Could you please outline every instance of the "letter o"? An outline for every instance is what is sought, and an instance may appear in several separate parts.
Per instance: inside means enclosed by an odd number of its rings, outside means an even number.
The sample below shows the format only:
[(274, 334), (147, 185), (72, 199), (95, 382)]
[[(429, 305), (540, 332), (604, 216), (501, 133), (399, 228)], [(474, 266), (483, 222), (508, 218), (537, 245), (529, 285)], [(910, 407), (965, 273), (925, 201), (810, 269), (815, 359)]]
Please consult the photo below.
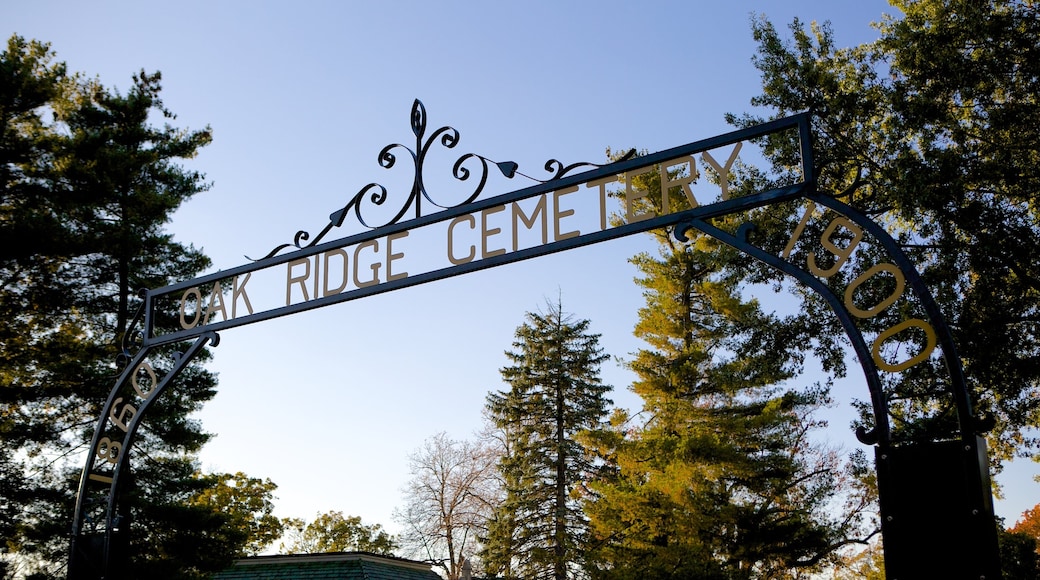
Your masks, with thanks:
[[(930, 325), (922, 319), (909, 319), (879, 334), (872, 346), (871, 352), (875, 363), (879, 369), (888, 372), (898, 372), (909, 368), (927, 359), (931, 354), (937, 343), (936, 334)], [(901, 363), (890, 364), (881, 357), (880, 352), (882, 344), (895, 335), (912, 326), (918, 327), (924, 331), (926, 336), (926, 346), (920, 353)]]
[[(193, 287), (186, 290), (182, 296), (180, 302), (180, 324), (182, 329), (190, 329), (197, 326), (201, 317), (201, 308), (202, 298), (201, 293), (198, 287)], [(186, 320), (186, 301), (192, 293), (196, 298), (197, 304), (194, 318), (190, 324)]]
[[(894, 264), (885, 263), (874, 266), (859, 276), (849, 284), (845, 291), (844, 298), (844, 304), (851, 314), (859, 318), (867, 318), (875, 316), (893, 304), (902, 294), (905, 288), (905, 279), (901, 271)], [(855, 290), (866, 281), (881, 271), (889, 271), (896, 279), (896, 288), (894, 292), (873, 307), (865, 310), (856, 306), (853, 299)]]

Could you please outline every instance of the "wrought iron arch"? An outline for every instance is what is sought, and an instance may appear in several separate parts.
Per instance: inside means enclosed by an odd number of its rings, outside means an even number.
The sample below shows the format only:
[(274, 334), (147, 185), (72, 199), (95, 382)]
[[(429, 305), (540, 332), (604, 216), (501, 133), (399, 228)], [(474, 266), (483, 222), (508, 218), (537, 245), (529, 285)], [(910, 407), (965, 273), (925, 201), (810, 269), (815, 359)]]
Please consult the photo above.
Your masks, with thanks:
[[(364, 207), (386, 205), (395, 193), (375, 182), (363, 186), (334, 212), (314, 240), (306, 230), (249, 264), (141, 293), (141, 305), (124, 340), (120, 362), (126, 363), (101, 411), (81, 476), (70, 541), (69, 578), (122, 578), (131, 515), (120, 502), (129, 474), (129, 451), (147, 409), (202, 350), (219, 343), (218, 331), (660, 228), (672, 228), (680, 240), (693, 229), (715, 238), (809, 286), (828, 303), (851, 341), (870, 392), (875, 425), (857, 430), (860, 440), (876, 449), (888, 577), (998, 577), (999, 569), (984, 440), (976, 432), (977, 426), (954, 341), (940, 311), (912, 262), (883, 228), (853, 208), (816, 191), (811, 140), (811, 116), (800, 114), (640, 157), (630, 154), (610, 164), (545, 162), (546, 180), (521, 174), (518, 164), (469, 153), (459, 156), (449, 172), (460, 184), (472, 188), (460, 204), (443, 204), (427, 190), (424, 175), (427, 155), (434, 145), (452, 150), (460, 143), (459, 131), (447, 126), (428, 132), (426, 108), (416, 99), (409, 118), (415, 146), (394, 143), (383, 148), (376, 160), (385, 170), (410, 157), (414, 173), (410, 191), (386, 223), (370, 224)], [(892, 271), (905, 279), (926, 314), (926, 333), (933, 332), (945, 362), (960, 429), (952, 439), (918, 446), (896, 445), (891, 439), (888, 410), (878, 366), (901, 370), (880, 360), (875, 351), (857, 328), (854, 311), (817, 276), (788, 260), (787, 255), (765, 250), (749, 242), (750, 225), (732, 234), (712, 225), (712, 219), (779, 203), (801, 201), (827, 208), (872, 236), (892, 261)], [(526, 199), (540, 200), (533, 214), (522, 214), (523, 223), (548, 220), (547, 204), (582, 188), (605, 204), (606, 184), (627, 173), (694, 163), (697, 154), (719, 174), (721, 200), (674, 213), (647, 215), (608, 227), (602, 216), (599, 230), (556, 236), (553, 241), (522, 247), (480, 256), (448, 257), (451, 265), (419, 273), (391, 275), (392, 243), (417, 228), (447, 226), (449, 244), (454, 227), (515, 206)], [(802, 182), (734, 198), (727, 191), (729, 167), (742, 143), (783, 131), (794, 131), (800, 145)], [(360, 282), (354, 273), (354, 287), (341, 286), (328, 291), (328, 258), (374, 243), (384, 240), (386, 279)], [(255, 311), (247, 291), (251, 275), (277, 270), (287, 286), (285, 303)], [(522, 178), (533, 184), (503, 194), (481, 198), (494, 169), (505, 179)], [(931, 486), (956, 490), (936, 494), (934, 502), (906, 499), (922, 477)], [(172, 306), (180, 309), (180, 327), (160, 329), (154, 311)], [(149, 360), (163, 348), (191, 343), (159, 370)], [(325, 242), (332, 229), (344, 227), (352, 215), (361, 232)], [(726, 165), (716, 162), (708, 151), (733, 145), (734, 149)], [(923, 533), (936, 535), (935, 549), (923, 550), (918, 541)], [(317, 277), (324, 258), (326, 277), (321, 293)], [(304, 298), (292, 299), (293, 280), (298, 281)], [(921, 465), (940, 472), (938, 480), (922, 470)], [(304, 268), (308, 277), (294, 276), (294, 267)], [(438, 208), (432, 213), (423, 213), (423, 206)], [(313, 297), (307, 292), (313, 272)]]

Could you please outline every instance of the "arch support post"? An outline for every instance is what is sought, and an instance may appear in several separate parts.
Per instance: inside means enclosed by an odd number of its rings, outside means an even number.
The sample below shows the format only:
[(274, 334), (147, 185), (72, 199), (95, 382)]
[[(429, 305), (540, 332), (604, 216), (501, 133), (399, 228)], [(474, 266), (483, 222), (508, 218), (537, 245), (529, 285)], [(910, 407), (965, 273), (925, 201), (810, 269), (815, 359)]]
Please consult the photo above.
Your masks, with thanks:
[(891, 580), (910, 578), (993, 579), (1002, 577), (985, 439), (977, 435), (970, 440), (919, 442), (875, 448), (886, 577)]
[[(855, 245), (840, 248), (827, 236), (840, 226), (855, 234), (856, 243), (868, 233), (892, 262), (883, 265), (888, 272), (899, 272), (915, 301), (920, 317), (910, 321), (926, 331), (926, 354), (895, 364), (878, 357), (879, 343), (892, 334), (879, 333), (872, 348), (856, 320), (874, 315), (850, 305), (851, 290), (831, 287), (827, 278), (830, 272), (791, 261), (791, 251), (801, 232), (797, 229), (787, 249), (780, 256), (756, 246), (748, 240), (755, 227), (749, 221), (732, 233), (722, 230), (705, 219), (693, 218), (676, 226), (675, 238), (686, 242), (688, 230), (696, 230), (718, 240), (801, 282), (822, 298), (838, 318), (854, 350), (871, 395), (875, 423), (870, 430), (860, 427), (856, 434), (861, 441), (874, 447), (886, 575), (889, 580), (936, 578), (983, 580), (1001, 578), (1001, 567), (985, 439), (977, 433), (980, 423), (974, 414), (961, 363), (948, 325), (919, 273), (892, 237), (873, 220), (838, 200), (807, 191), (808, 207), (802, 224), (812, 216), (817, 205), (835, 213), (819, 242), (851, 255)], [(948, 375), (948, 394), (957, 419), (958, 428), (926, 440), (893, 435), (889, 420), (889, 401), (880, 372), (898, 373), (929, 359), (932, 347), (938, 347)]]
[(129, 451), (141, 422), (149, 407), (207, 345), (216, 345), (219, 340), (216, 333), (210, 331), (200, 336), (183, 352), (175, 354), (168, 370), (160, 377), (149, 361), (149, 356), (156, 350), (147, 344), (139, 350), (119, 376), (104, 406), (93, 437), (79, 485), (70, 542), (67, 579), (72, 580), (107, 580), (125, 578), (129, 555), (131, 511), (121, 493), (130, 483)]

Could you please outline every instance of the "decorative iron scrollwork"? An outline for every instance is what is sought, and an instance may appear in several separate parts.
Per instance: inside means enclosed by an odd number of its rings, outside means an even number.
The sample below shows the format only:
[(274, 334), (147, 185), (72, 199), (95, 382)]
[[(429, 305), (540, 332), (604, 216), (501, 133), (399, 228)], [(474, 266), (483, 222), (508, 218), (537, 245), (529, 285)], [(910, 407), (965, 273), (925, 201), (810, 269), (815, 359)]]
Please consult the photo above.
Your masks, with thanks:
[(143, 335), (143, 318), (145, 311), (147, 305), (145, 301), (147, 289), (143, 289), (138, 290), (137, 295), (141, 300), (135, 313), (128, 323), (120, 339), (120, 347), (119, 352), (116, 357), (116, 367), (117, 371), (121, 371), (129, 362), (133, 357), (133, 351), (140, 348)]
[[(536, 182), (544, 184), (564, 177), (576, 169), (603, 167), (594, 163), (582, 162), (566, 165), (553, 158), (545, 163), (545, 170), (552, 175), (546, 180), (541, 180), (519, 172), (518, 163), (511, 161), (498, 162), (474, 153), (466, 153), (458, 158), (452, 168), (452, 175), (457, 181), (476, 183), (464, 200), (456, 204), (444, 205), (430, 196), (424, 184), (424, 165), (432, 146), (438, 142), (447, 149), (454, 149), (460, 140), (460, 133), (451, 126), (443, 126), (435, 130), (427, 138), (427, 116), (425, 106), (417, 98), (412, 105), (410, 124), (415, 138), (414, 148), (398, 143), (393, 143), (383, 148), (378, 155), (378, 164), (385, 169), (392, 169), (398, 162), (397, 150), (402, 150), (411, 157), (414, 167), (413, 181), (409, 195), (400, 208), (390, 219), (382, 223), (372, 224), (366, 220), (362, 207), (367, 203), (380, 207), (388, 201), (390, 193), (386, 187), (378, 183), (369, 183), (356, 192), (344, 206), (331, 214), (327, 225), (312, 240), (309, 232), (301, 230), (296, 233), (292, 242), (279, 245), (262, 258), (254, 261), (270, 258), (289, 248), (301, 249), (317, 245), (334, 228), (342, 227), (351, 213), (362, 227), (373, 229), (399, 223), (410, 211), (413, 218), (423, 217), (422, 206), (424, 201), (440, 209), (450, 209), (474, 202), (483, 192), (493, 165), (508, 180), (518, 175)], [(468, 163), (474, 159), (477, 163), (477, 170), (471, 170)], [(633, 157), (636, 150), (631, 150), (623, 159)]]

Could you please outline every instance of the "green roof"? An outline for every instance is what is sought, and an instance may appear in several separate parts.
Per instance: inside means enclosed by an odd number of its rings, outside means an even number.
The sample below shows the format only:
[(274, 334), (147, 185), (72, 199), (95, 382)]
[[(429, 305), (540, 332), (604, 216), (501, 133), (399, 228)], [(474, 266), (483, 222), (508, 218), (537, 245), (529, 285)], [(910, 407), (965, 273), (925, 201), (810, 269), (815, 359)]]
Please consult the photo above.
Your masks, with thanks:
[(239, 560), (231, 567), (214, 575), (213, 580), (441, 580), (440, 576), (432, 570), (430, 564), (389, 556), (384, 556), (362, 552), (260, 556)]

